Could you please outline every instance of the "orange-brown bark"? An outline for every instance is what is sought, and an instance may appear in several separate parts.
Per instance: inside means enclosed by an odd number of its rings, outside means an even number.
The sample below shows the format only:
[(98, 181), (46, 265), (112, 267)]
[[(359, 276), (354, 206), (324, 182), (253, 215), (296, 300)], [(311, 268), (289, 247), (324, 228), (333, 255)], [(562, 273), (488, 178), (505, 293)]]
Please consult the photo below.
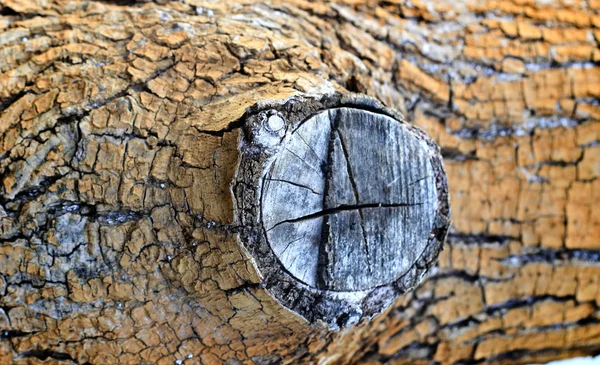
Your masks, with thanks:
[[(500, 1), (422, 1), (257, 2), (249, 0), (227, 4), (189, 0), (168, 4), (0, 0), (0, 22), (0, 364), (75, 363), (257, 363), (284, 362), (425, 364), (530, 363), (600, 352), (600, 179), (600, 49), (600, 4), (597, 0), (560, 2), (524, 0)], [(238, 119), (248, 107), (261, 100), (281, 100), (294, 95), (320, 94), (333, 89), (364, 92), (403, 112), (409, 120), (424, 129), (442, 146), (449, 180), (454, 226), (437, 268), (417, 290), (399, 299), (393, 308), (369, 323), (334, 334), (312, 328), (274, 302), (262, 288), (254, 267), (228, 228), (233, 220), (229, 187), (237, 159)]]

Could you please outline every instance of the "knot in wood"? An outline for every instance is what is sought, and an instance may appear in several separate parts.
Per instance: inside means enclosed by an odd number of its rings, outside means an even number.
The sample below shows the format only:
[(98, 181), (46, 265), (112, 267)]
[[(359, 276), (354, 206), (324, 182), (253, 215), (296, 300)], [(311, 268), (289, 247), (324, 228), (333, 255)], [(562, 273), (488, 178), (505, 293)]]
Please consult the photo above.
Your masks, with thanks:
[[(434, 261), (448, 227), (447, 187), (438, 149), (424, 133), (404, 122), (388, 110), (375, 108), (371, 99), (360, 98), (361, 103), (292, 101), (271, 110), (247, 116), (246, 137), (240, 144), (242, 156), (238, 172), (252, 170), (254, 177), (248, 181), (248, 173), (243, 174), (243, 183), (256, 187), (251, 195), (257, 199), (240, 210), (240, 223), (252, 229), (241, 241), (251, 248), (266, 284), (276, 298), (285, 303), (290, 301), (288, 297), (301, 295), (303, 301), (311, 302), (310, 296), (321, 295), (320, 304), (333, 300), (325, 310), (301, 309), (310, 312), (305, 318), (340, 322), (355, 322), (369, 312), (373, 315), (385, 305), (370, 302), (391, 300), (415, 284), (421, 272)], [(247, 188), (235, 195), (239, 206), (249, 194)], [(322, 315), (322, 311), (337, 312), (332, 319)]]
[(311, 287), (330, 290), (349, 291), (364, 290), (390, 283), (406, 272), (424, 250), (431, 232), (436, 208), (435, 179), (426, 143), (408, 129), (406, 125), (384, 115), (353, 108), (338, 108), (320, 112), (302, 123), (291, 134), (285, 146), (278, 154), (265, 175), (262, 193), (262, 222), (271, 248), (286, 269), (295, 277)]

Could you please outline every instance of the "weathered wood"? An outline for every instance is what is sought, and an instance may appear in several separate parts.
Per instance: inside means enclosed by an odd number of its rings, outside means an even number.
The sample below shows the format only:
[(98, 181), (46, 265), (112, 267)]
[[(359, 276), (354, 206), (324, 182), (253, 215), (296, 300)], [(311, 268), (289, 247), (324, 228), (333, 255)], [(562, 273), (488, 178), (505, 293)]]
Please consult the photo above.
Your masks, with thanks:
[(266, 289), (282, 304), (311, 322), (324, 322), (331, 328), (348, 326), (379, 313), (393, 302), (399, 295), (416, 286), (424, 271), (432, 265), (443, 244), (449, 225), (449, 212), (446, 177), (442, 165), (438, 147), (423, 132), (404, 122), (393, 112), (366, 97), (328, 95), (319, 99), (291, 99), (280, 105), (274, 103), (261, 110), (257, 107), (244, 118), (245, 132), (240, 143), (241, 158), (232, 188), (238, 209), (238, 225), (242, 227), (241, 243), (247, 246), (257, 264)]
[(269, 170), (262, 194), (262, 216), (269, 243), (286, 268), (296, 277), (310, 286), (339, 291), (359, 291), (390, 283), (406, 272), (422, 253), (431, 233), (436, 209), (435, 175), (429, 159), (429, 146), (406, 127), (388, 117), (357, 109), (340, 108), (328, 110), (312, 117), (296, 128)]
[[(268, 1), (74, 1), (0, 0), (0, 364), (170, 364), (302, 363), (341, 364), (528, 364), (600, 352), (600, 220), (596, 203), (600, 198), (600, 66), (600, 3), (595, 0), (548, 1), (544, 0)], [(416, 289), (400, 297), (388, 311), (364, 324), (333, 333), (308, 326), (264, 289), (251, 255), (239, 246), (230, 189), (239, 155), (238, 144), (244, 111), (261, 100), (285, 100), (293, 96), (310, 98), (336, 91), (364, 93), (403, 113), (407, 121), (426, 131), (441, 146), (452, 204), (452, 229), (438, 263)]]

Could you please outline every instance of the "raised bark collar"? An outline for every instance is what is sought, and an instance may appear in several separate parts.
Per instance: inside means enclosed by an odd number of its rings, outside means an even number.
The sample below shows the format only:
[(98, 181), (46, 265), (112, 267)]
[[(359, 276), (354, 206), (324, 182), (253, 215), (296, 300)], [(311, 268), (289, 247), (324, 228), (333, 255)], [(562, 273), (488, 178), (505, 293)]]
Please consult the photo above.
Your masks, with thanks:
[(266, 289), (283, 305), (313, 323), (324, 323), (332, 329), (348, 326), (381, 312), (399, 295), (414, 287), (437, 257), (449, 226), (449, 210), (446, 178), (437, 145), (420, 130), (404, 122), (401, 116), (367, 97), (333, 95), (319, 99), (293, 98), (281, 103), (256, 105), (244, 117), (244, 130), (240, 143), (240, 161), (232, 189), (235, 203), (237, 224), (241, 225), (240, 241), (253, 257)]

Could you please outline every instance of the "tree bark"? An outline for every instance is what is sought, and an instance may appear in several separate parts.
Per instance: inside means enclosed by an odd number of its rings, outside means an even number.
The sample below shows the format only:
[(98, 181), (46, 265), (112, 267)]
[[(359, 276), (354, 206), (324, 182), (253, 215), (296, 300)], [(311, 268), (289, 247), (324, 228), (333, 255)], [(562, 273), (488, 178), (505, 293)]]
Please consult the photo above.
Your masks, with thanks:
[[(189, 0), (173, 3), (0, 0), (0, 333), (0, 364), (128, 364), (313, 363), (330, 364), (371, 363), (410, 364), (531, 363), (600, 352), (600, 208), (600, 106), (599, 1), (413, 1), (261, 2), (249, 0), (227, 4)], [(280, 304), (264, 288), (254, 265), (230, 228), (234, 223), (234, 207), (229, 187), (235, 176), (242, 116), (248, 108), (262, 101), (276, 102), (337, 92), (363, 92), (402, 112), (407, 120), (428, 132), (442, 148), (453, 210), (451, 231), (437, 266), (416, 290), (399, 298), (389, 310), (368, 322), (338, 332), (312, 326)]]

